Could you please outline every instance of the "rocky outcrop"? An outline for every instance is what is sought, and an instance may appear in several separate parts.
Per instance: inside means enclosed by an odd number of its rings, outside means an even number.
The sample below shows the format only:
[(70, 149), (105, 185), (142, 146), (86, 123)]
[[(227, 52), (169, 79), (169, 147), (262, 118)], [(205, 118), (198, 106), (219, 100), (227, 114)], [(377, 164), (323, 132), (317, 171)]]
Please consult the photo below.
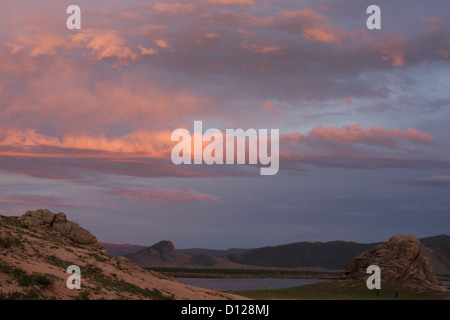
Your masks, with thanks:
[(191, 256), (180, 252), (175, 249), (174, 245), (171, 241), (163, 240), (152, 246), (139, 251), (135, 253), (125, 255), (131, 262), (137, 265), (145, 267), (174, 267), (185, 266), (188, 262)]
[[(142, 269), (123, 257), (117, 258), (110, 257), (97, 241), (95, 237), (76, 223), (67, 220), (64, 213), (55, 214), (48, 210), (27, 211), (22, 217), (0, 215), (0, 299), (59, 299), (64, 300), (79, 299), (134, 300), (153, 299), (211, 300), (245, 299), (244, 297), (212, 290), (182, 284), (172, 278), (156, 272)], [(77, 265), (81, 272), (81, 290), (72, 289), (67, 286), (69, 274), (67, 272), (68, 266)], [(169, 258), (174, 249), (172, 243), (162, 243), (159, 248), (163, 257)]]
[(40, 209), (35, 211), (28, 211), (18, 219), (24, 224), (30, 226), (34, 226), (47, 227), (53, 230), (63, 237), (67, 238), (73, 243), (87, 245), (97, 245), (97, 239), (91, 233), (74, 222), (67, 220), (66, 215), (61, 212), (56, 214), (46, 209)]
[(347, 279), (366, 281), (368, 276), (366, 272), (368, 266), (373, 265), (379, 266), (381, 270), (381, 282), (404, 281), (408, 284), (425, 289), (439, 290), (440, 291), (447, 290), (436, 278), (429, 260), (421, 255), (421, 245), (420, 241), (417, 237), (410, 235), (394, 235), (388, 242), (377, 245), (369, 251), (361, 254), (349, 262), (346, 268), (345, 275)]

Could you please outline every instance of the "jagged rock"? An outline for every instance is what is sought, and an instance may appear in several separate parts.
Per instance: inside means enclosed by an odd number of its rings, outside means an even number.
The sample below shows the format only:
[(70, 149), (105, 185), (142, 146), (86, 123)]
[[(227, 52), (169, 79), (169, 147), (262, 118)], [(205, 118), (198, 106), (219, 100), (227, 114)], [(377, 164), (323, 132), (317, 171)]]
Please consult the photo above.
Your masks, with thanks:
[(424, 288), (439, 290), (446, 290), (445, 286), (439, 283), (433, 271), (433, 269), (428, 259), (420, 255), (421, 245), (420, 241), (417, 237), (410, 235), (394, 235), (388, 242), (377, 245), (369, 251), (361, 254), (349, 262), (346, 267), (345, 276), (348, 279), (366, 281), (368, 275), (366, 272), (368, 266), (373, 265), (379, 266), (381, 270), (381, 278), (382, 282), (389, 282), (399, 280), (405, 280), (412, 285), (417, 285)]
[(89, 245), (93, 244), (97, 244), (97, 239), (91, 233), (74, 222), (67, 220), (66, 215), (61, 212), (56, 214), (46, 209), (41, 209), (34, 211), (27, 211), (24, 215), (19, 218), (23, 223), (32, 226), (45, 226), (57, 232), (62, 236), (70, 239), (73, 243)]

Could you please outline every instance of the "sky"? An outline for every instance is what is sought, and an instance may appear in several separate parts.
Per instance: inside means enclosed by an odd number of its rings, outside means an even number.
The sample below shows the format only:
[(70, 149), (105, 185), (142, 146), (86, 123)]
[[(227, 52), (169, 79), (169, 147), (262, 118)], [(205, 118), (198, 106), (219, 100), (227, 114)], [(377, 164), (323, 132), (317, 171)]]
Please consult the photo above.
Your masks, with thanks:
[[(450, 233), (450, 4), (446, 1), (374, 1), (367, 4), (357, 0), (328, 1), (294, 0), (104, 1), (0, 0), (0, 215), (18, 215), (41, 208), (64, 213), (104, 242), (150, 245), (162, 240), (172, 240), (177, 248), (201, 247), (223, 249), (234, 247), (248, 248), (304, 241), (328, 241), (339, 240), (363, 242), (387, 241), (394, 234), (411, 234), (421, 237)], [(259, 165), (173, 164), (171, 133), (180, 127), (192, 131), (195, 120), (202, 121), (204, 129), (279, 129), (279, 172), (275, 175), (261, 176)], [(81, 8), (81, 30), (68, 30), (66, 8), (73, 3)], [(368, 4), (381, 7), (381, 30), (369, 30), (366, 26)]]

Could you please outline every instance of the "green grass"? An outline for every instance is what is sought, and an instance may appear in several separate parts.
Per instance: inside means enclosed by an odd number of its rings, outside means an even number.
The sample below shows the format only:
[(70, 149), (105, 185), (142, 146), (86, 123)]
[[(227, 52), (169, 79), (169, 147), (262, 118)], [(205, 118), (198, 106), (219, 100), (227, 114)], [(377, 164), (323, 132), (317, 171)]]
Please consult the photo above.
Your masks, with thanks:
[(65, 261), (59, 258), (54, 255), (53, 255), (46, 257), (47, 262), (48, 262), (53, 265), (64, 269), (64, 270), (71, 265), (75, 264), (67, 261)]
[(92, 280), (98, 285), (108, 288), (114, 289), (120, 293), (129, 293), (137, 295), (146, 298), (154, 300), (172, 300), (174, 297), (168, 297), (162, 294), (159, 290), (155, 289), (151, 290), (146, 288), (142, 288), (130, 283), (123, 280), (117, 280), (117, 279), (103, 274), (101, 269), (92, 265), (88, 265), (81, 268), (82, 276), (88, 277)]
[(24, 294), (18, 292), (12, 291), (13, 292), (6, 293), (0, 292), (0, 300), (22, 300), (24, 295)]
[(0, 216), (0, 223), (6, 225), (18, 227), (22, 226), (22, 225), (19, 220), (18, 217), (12, 216)]
[(0, 238), (0, 247), (1, 247), (5, 249), (9, 249), (11, 246), (11, 242), (9, 238)]
[(96, 259), (97, 261), (104, 262), (106, 261), (106, 258), (102, 257), (96, 253), (88, 253), (88, 255)]
[(419, 292), (409, 288), (405, 287), (404, 283), (399, 282), (390, 284), (382, 284), (381, 290), (378, 290), (378, 297), (376, 290), (368, 290), (364, 282), (337, 280), (335, 281), (328, 281), (307, 285), (283, 289), (234, 291), (232, 292), (253, 299), (266, 300), (397, 300), (437, 300), (450, 298), (450, 290), (448, 293), (434, 292)]
[(8, 249), (12, 246), (19, 246), (23, 248), (25, 248), (24, 247), (19, 238), (0, 238), (0, 247), (7, 249)]
[(8, 292), (9, 293), (0, 292), (0, 300), (36, 300), (42, 298), (40, 292), (34, 289), (32, 289), (28, 291), (23, 293), (14, 291)]
[(42, 288), (47, 287), (52, 284), (54, 280), (53, 276), (46, 274), (42, 274), (38, 273), (28, 274), (25, 270), (18, 268), (0, 264), (0, 272), (12, 275), (18, 282), (19, 286), (24, 287), (28, 287), (33, 285), (37, 285)]
[(90, 291), (86, 290), (81, 290), (83, 291), (80, 291), (78, 295), (75, 299), (76, 300), (89, 300), (90, 298)]

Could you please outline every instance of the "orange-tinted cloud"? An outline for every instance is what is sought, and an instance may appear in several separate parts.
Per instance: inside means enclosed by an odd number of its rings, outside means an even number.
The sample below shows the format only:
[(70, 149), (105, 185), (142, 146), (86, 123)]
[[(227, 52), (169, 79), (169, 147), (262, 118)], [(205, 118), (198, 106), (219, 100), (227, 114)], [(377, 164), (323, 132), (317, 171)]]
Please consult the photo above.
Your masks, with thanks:
[(418, 143), (430, 144), (433, 143), (433, 137), (429, 134), (425, 132), (421, 132), (416, 129), (409, 128), (403, 131), (396, 128), (389, 130), (379, 127), (373, 127), (365, 128), (358, 124), (345, 126), (341, 128), (325, 127), (320, 125), (311, 130), (308, 136), (322, 139), (333, 142), (360, 143), (387, 146), (393, 147), (399, 144), (393, 139), (403, 139)]
[(202, 35), (195, 40), (196, 43), (204, 45), (218, 39), (222, 38), (222, 34), (215, 33), (211, 32), (210, 32)]
[(426, 17), (422, 16), (418, 18), (423, 22), (430, 24), (445, 24), (446, 22), (446, 20), (433, 16), (431, 17)]
[(21, 35), (16, 35), (14, 42), (8, 44), (11, 48), (11, 53), (15, 54), (23, 50), (26, 50), (30, 57), (38, 57), (41, 55), (55, 55), (58, 48), (62, 48), (67, 45), (67, 41), (62, 37), (57, 35), (45, 33), (37, 33), (29, 36)]
[(71, 39), (74, 43), (91, 50), (90, 53), (91, 59), (100, 60), (104, 58), (115, 57), (121, 60), (133, 61), (137, 58), (137, 54), (134, 52), (126, 45), (125, 40), (117, 31), (109, 30), (81, 29), (81, 31), (71, 37)]
[(227, 5), (238, 5), (236, 6), (245, 5), (249, 5), (253, 4), (253, 0), (206, 0), (210, 3), (214, 5), (224, 6)]
[(249, 41), (243, 41), (242, 43), (241, 41), (241, 46), (245, 49), (250, 51), (251, 52), (259, 54), (265, 54), (272, 55), (270, 54), (277, 55), (281, 55), (283, 54), (283, 50), (281, 46), (271, 45), (263, 45), (251, 44), (247, 42)]
[(121, 188), (113, 190), (111, 193), (119, 195), (130, 198), (130, 200), (143, 200), (161, 202), (171, 201), (189, 203), (203, 201), (212, 201), (216, 202), (221, 200), (221, 197), (214, 196), (204, 193), (197, 192), (193, 189), (189, 188), (185, 188), (169, 189), (153, 187), (144, 188), (137, 190), (138, 189)]
[(193, 12), (195, 8), (194, 4), (170, 3), (158, 3), (154, 5), (154, 8), (157, 12), (165, 14), (172, 16), (183, 16), (189, 14)]
[(346, 98), (342, 100), (342, 102), (350, 104), (354, 102), (353, 101), (351, 98)]
[(0, 198), (0, 205), (21, 205), (33, 207), (53, 207), (62, 208), (66, 207), (75, 208), (82, 207), (105, 208), (116, 208), (115, 206), (109, 205), (100, 206), (94, 205), (85, 204), (73, 202), (68, 202), (59, 200), (55, 197), (47, 196), (21, 195), (2, 195)]
[[(77, 136), (73, 135), (69, 135), (61, 137), (49, 136), (37, 133), (33, 130), (21, 131), (11, 129), (0, 131), (0, 146), (4, 150), (0, 150), (0, 154), (17, 155), (24, 154), (37, 156), (56, 157), (62, 157), (67, 156), (76, 152), (78, 156), (92, 154), (93, 150), (98, 157), (113, 157), (121, 156), (151, 157), (155, 158), (166, 157), (170, 152), (170, 145), (173, 145), (170, 139), (171, 132), (134, 132), (118, 138), (96, 137), (83, 135)], [(40, 155), (38, 148), (52, 148), (54, 154), (49, 154), (45, 152)]]
[(263, 110), (276, 110), (274, 103), (268, 102), (266, 102), (262, 107)]
[(438, 50), (438, 52), (442, 57), (447, 58), (450, 56), (450, 50)]
[(157, 39), (154, 41), (156, 45), (164, 49), (166, 49), (170, 48), (170, 44), (165, 40), (161, 39)]
[(379, 50), (380, 56), (383, 61), (390, 61), (393, 66), (398, 67), (404, 66), (406, 62), (406, 51), (403, 37), (398, 34), (389, 34), (378, 39), (376, 39), (376, 43), (373, 45)]
[(311, 8), (306, 8), (294, 11), (284, 10), (277, 13), (278, 19), (274, 24), (281, 28), (289, 30), (292, 32), (300, 33), (306, 40), (328, 43), (334, 43), (341, 44), (345, 42), (350, 35), (349, 34), (344, 27), (333, 26), (329, 17), (325, 16)]

